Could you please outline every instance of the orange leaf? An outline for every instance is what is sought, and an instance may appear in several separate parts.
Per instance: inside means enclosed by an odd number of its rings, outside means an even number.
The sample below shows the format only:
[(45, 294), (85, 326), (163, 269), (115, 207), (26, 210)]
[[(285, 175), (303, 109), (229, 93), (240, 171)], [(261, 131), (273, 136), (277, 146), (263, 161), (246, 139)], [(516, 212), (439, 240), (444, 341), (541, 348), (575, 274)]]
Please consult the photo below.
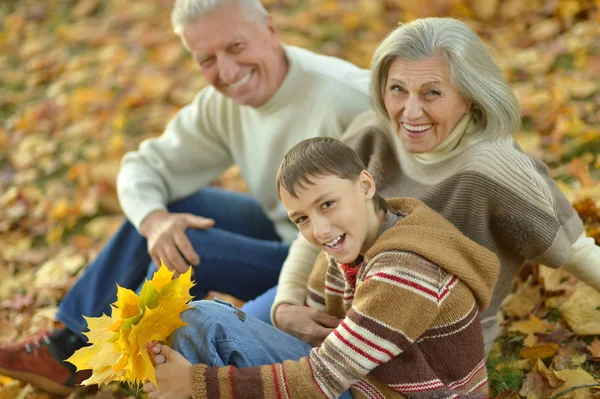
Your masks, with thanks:
[(533, 360), (538, 359), (544, 359), (552, 357), (556, 354), (560, 347), (554, 343), (537, 344), (536, 346), (529, 348), (523, 348), (520, 352), (520, 357)]

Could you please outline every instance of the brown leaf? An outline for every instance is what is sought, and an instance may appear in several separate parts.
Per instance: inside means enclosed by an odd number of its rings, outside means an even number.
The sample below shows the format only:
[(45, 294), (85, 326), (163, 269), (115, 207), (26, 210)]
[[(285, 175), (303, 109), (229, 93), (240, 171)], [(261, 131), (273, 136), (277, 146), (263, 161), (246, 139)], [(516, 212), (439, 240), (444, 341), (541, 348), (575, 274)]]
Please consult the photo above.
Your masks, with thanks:
[(542, 299), (541, 294), (541, 288), (536, 285), (531, 285), (531, 283), (525, 283), (519, 290), (514, 293), (509, 295), (504, 301), (502, 305), (502, 309), (507, 317), (515, 317), (522, 318), (528, 316), (540, 303)]
[(593, 288), (582, 283), (579, 287), (567, 302), (560, 309), (565, 319), (574, 332), (580, 335), (600, 335), (600, 294)]
[(590, 353), (593, 360), (600, 361), (600, 340), (597, 339), (599, 338), (594, 338), (594, 339), (591, 344), (586, 347), (587, 349)]
[(532, 371), (537, 371), (543, 375), (548, 382), (552, 388), (557, 388), (556, 387), (561, 385), (562, 381), (554, 374), (553, 370), (547, 368), (542, 360), (538, 358), (537, 362), (534, 367)]
[(549, 397), (549, 393), (551, 392), (552, 388), (544, 377), (540, 372), (531, 372), (526, 375), (523, 384), (519, 392), (520, 395), (525, 397), (528, 399), (543, 399)]

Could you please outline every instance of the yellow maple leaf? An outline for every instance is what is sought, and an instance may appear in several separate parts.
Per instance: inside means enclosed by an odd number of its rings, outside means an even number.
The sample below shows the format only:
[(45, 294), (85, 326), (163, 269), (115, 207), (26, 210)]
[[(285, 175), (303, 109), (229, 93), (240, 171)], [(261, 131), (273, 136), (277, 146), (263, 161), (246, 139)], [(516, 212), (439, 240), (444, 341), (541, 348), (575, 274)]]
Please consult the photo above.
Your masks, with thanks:
[(192, 298), (189, 291), (194, 285), (191, 279), (191, 268), (175, 280), (172, 273), (162, 262), (161, 266), (151, 281), (146, 281), (139, 296), (132, 291), (118, 286), (117, 300), (112, 306), (112, 315), (93, 318), (85, 317), (89, 331), (84, 333), (87, 337), (90, 345), (77, 351), (67, 360), (81, 370), (92, 369), (92, 375), (81, 385), (103, 385), (115, 381), (122, 381), (135, 385), (139, 385), (148, 380), (156, 384), (154, 369), (150, 356), (146, 349), (148, 343), (156, 341), (165, 341), (178, 328), (186, 325), (180, 317), (181, 313), (189, 307), (187, 304)]

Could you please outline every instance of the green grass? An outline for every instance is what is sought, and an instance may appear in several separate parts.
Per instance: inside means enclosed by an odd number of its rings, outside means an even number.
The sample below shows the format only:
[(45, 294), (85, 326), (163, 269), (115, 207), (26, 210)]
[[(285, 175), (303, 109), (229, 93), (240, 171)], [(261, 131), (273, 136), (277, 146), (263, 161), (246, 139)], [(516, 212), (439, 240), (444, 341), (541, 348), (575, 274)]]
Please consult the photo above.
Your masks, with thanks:
[(516, 361), (520, 359), (514, 355), (509, 356), (501, 356), (492, 360), (488, 360), (487, 364), (489, 387), (492, 397), (506, 391), (518, 392), (522, 385), (524, 377), (523, 372), (516, 367)]

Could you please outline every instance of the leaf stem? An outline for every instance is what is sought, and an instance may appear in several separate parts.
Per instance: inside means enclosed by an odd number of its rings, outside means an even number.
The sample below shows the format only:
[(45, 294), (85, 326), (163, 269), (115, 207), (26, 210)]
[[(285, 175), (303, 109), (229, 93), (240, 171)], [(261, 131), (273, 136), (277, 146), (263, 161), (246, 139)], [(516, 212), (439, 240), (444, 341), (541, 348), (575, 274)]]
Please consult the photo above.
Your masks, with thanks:
[(555, 399), (565, 394), (566, 393), (573, 391), (577, 389), (583, 388), (600, 387), (600, 383), (597, 383), (593, 384), (588, 384), (576, 386), (566, 389), (552, 396), (550, 399)]

